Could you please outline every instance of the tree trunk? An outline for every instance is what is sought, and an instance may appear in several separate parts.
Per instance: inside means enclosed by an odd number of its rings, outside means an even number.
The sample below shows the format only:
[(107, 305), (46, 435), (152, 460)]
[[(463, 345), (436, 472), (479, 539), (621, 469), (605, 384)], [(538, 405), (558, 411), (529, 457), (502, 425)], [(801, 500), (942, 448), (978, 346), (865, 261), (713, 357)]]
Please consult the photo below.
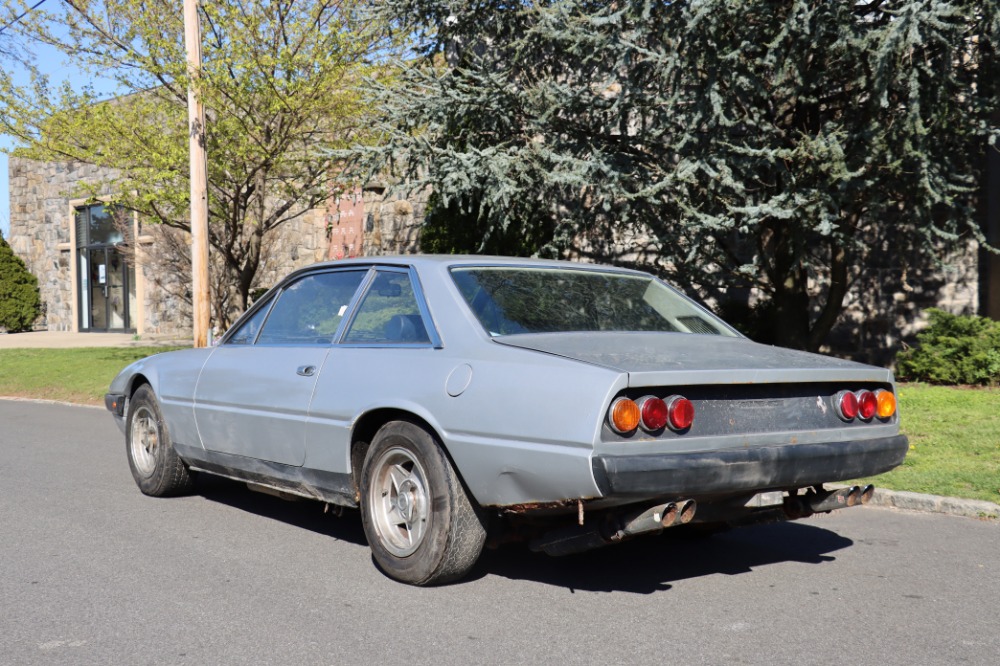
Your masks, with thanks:
[(809, 299), (801, 267), (796, 267), (781, 283), (776, 285), (772, 297), (773, 312), (770, 329), (771, 334), (770, 338), (776, 345), (798, 349), (813, 351), (810, 347), (810, 324)]

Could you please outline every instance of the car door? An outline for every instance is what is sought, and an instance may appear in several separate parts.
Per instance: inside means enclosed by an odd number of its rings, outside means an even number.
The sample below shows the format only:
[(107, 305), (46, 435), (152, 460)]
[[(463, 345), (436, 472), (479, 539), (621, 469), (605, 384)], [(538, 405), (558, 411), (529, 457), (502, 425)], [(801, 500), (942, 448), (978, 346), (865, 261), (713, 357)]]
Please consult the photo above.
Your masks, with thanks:
[(209, 451), (258, 459), (288, 465), (301, 466), (305, 458), (305, 424), (316, 381), (342, 320), (367, 272), (363, 269), (332, 270), (309, 273), (289, 283), (272, 300), (273, 304), (259, 310), (217, 348), (202, 369), (195, 392), (195, 418), (202, 444)]
[(439, 377), (440, 383), (431, 379), (430, 369), (438, 370), (433, 352), (442, 345), (414, 272), (405, 268), (383, 266), (376, 269), (353, 310), (353, 315), (337, 345), (331, 351), (315, 388), (307, 429), (307, 463), (308, 467), (340, 473), (350, 473), (350, 437), (354, 419), (365, 410), (375, 406), (400, 406), (421, 396), (399, 389), (405, 383), (415, 383), (430, 394), (440, 393), (445, 377)]

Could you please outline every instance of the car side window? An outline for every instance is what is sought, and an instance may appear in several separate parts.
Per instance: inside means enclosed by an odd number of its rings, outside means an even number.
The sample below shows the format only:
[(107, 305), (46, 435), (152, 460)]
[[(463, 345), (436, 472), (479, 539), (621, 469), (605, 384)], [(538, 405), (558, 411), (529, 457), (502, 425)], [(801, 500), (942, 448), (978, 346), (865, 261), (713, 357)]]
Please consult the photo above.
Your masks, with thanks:
[(380, 271), (376, 276), (358, 308), (357, 313), (344, 339), (344, 343), (367, 344), (428, 344), (430, 340), (418, 306), (409, 274), (400, 272)]
[(330, 344), (342, 318), (367, 271), (358, 270), (309, 274), (284, 288), (271, 310), (256, 344)]
[(271, 304), (269, 303), (257, 310), (247, 321), (243, 322), (233, 335), (228, 338), (226, 344), (252, 345), (270, 309)]

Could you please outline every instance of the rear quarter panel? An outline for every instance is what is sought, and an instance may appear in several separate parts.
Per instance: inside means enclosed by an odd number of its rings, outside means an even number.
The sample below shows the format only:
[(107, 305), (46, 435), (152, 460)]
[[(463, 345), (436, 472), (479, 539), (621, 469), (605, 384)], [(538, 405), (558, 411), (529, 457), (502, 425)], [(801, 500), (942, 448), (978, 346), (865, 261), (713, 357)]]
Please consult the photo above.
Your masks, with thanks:
[(570, 498), (598, 496), (590, 459), (609, 397), (626, 385), (625, 374), (540, 353), (508, 348), (484, 341), (479, 354), (456, 353), (441, 349), (334, 349), (320, 375), (310, 415), (306, 467), (347, 473), (350, 469), (350, 438), (354, 422), (373, 409), (394, 408), (411, 412), (427, 422), (438, 434), (470, 491), (482, 506), (554, 501)]

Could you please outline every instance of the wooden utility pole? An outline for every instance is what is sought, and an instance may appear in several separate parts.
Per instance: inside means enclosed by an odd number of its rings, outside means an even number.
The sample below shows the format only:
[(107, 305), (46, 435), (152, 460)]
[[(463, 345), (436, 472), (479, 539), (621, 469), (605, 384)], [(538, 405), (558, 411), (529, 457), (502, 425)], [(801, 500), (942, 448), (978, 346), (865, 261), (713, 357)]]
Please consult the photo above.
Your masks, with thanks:
[(210, 303), (208, 269), (208, 246), (207, 167), (205, 132), (205, 114), (198, 84), (201, 76), (201, 43), (198, 13), (198, 0), (184, 0), (185, 43), (190, 81), (188, 91), (189, 143), (190, 153), (190, 190), (191, 206), (193, 338), (195, 347), (207, 347), (210, 319)]

